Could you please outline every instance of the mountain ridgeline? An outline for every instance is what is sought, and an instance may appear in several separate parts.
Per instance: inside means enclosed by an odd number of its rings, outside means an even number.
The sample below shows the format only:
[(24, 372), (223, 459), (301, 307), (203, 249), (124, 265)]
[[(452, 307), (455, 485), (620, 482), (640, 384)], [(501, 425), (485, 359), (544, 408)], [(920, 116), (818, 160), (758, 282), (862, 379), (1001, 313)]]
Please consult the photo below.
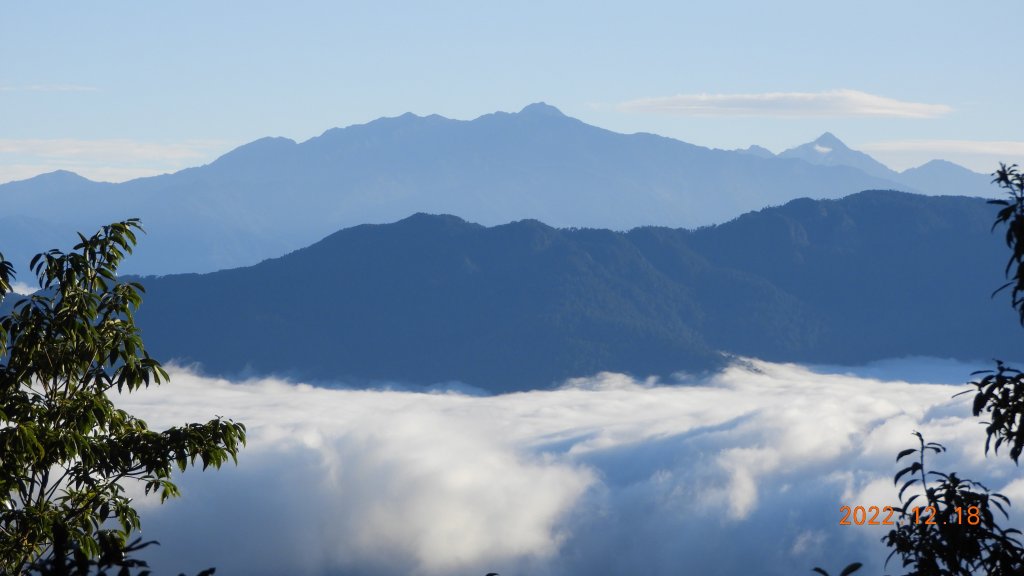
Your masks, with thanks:
[(390, 222), (417, 212), (448, 213), (490, 226), (531, 217), (557, 227), (583, 226), (622, 230), (649, 225), (690, 228), (724, 222), (745, 212), (784, 203), (796, 197), (837, 198), (868, 189), (894, 189), (932, 194), (986, 195), (993, 192), (988, 177), (949, 163), (924, 166), (912, 172), (894, 173), (862, 153), (852, 151), (830, 134), (776, 156), (762, 148), (734, 151), (710, 149), (651, 134), (620, 134), (586, 124), (544, 104), (533, 104), (516, 113), (493, 112), (470, 121), (409, 114), (331, 130), (300, 144), (285, 138), (264, 138), (239, 147), (209, 164), (174, 173), (116, 184), (92, 182), (67, 171), (0, 185), (0, 249), (21, 268), (36, 253), (57, 246), (76, 233), (130, 217), (141, 217), (149, 234), (124, 270), (141, 274), (204, 272), (253, 264), (308, 245), (341, 228), (360, 224)]
[(694, 230), (644, 227), (625, 232), (582, 228), (556, 229), (532, 219), (487, 228), (453, 216), (418, 214), (394, 223), (346, 228), (304, 249), (249, 267), (211, 273), (144, 278), (147, 294), (138, 316), (148, 347), (156, 358), (199, 364), (205, 372), (224, 375), (275, 374), (314, 381), (360, 385), (388, 382), (424, 385), (457, 381), (495, 392), (549, 387), (571, 377), (616, 370), (640, 377), (720, 367), (729, 353), (780, 361), (856, 364), (878, 359), (920, 355), (976, 360), (1014, 356), (1020, 348), (1020, 330), (1002, 299), (989, 297), (999, 283), (1005, 248), (990, 230), (994, 210), (979, 198), (932, 197), (889, 191), (866, 191), (838, 200), (801, 200), (747, 214), (726, 224)]

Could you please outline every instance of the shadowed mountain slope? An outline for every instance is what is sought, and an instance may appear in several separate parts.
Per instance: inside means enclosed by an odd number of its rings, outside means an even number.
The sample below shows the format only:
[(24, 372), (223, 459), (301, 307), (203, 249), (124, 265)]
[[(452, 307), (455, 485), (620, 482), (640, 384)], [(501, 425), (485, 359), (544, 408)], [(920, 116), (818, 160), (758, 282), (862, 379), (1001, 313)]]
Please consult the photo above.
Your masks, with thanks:
[(722, 363), (721, 351), (785, 361), (852, 363), (911, 355), (946, 356), (969, 360), (1013, 356), (1020, 348), (1020, 331), (1002, 300), (988, 297), (999, 281), (1005, 247), (988, 231), (994, 212), (983, 200), (870, 191), (833, 201), (800, 200), (743, 216), (724, 225), (695, 230), (643, 227), (624, 233), (595, 229), (555, 229), (532, 219), (489, 228), (453, 217), (419, 214), (389, 225), (361, 225), (335, 233), (307, 248), (249, 267), (202, 275), (180, 275), (145, 279), (147, 294), (138, 318), (155, 357), (201, 363), (205, 370), (217, 374), (274, 373), (327, 382), (365, 383), (391, 381), (419, 384), (460, 381), (496, 392), (549, 386), (569, 377), (610, 370), (642, 376), (714, 368)]

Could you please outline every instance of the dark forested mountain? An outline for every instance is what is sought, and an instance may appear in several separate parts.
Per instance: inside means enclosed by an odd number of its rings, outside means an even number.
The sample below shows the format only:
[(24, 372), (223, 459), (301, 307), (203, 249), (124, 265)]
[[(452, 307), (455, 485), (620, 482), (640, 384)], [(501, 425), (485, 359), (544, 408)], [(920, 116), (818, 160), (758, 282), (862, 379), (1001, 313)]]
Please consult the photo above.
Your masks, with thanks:
[[(650, 134), (623, 135), (588, 125), (544, 104), (533, 104), (516, 113), (493, 113), (468, 122), (410, 114), (327, 131), (301, 144), (285, 138), (265, 138), (237, 148), (210, 164), (171, 174), (114, 184), (92, 182), (65, 171), (0, 186), (0, 219), (17, 224), (0, 226), (0, 250), (20, 265), (36, 252), (51, 248), (50, 236), (69, 237), (115, 220), (140, 216), (150, 234), (126, 269), (139, 273), (201, 272), (246, 265), (305, 246), (345, 226), (393, 221), (416, 212), (451, 213), (489, 226), (531, 217), (555, 226), (584, 226), (624, 230), (643, 225), (691, 227), (723, 222), (747, 211), (780, 204), (797, 197), (836, 198), (867, 189), (901, 189), (930, 193), (936, 181), (925, 173), (910, 186), (891, 171), (864, 172), (864, 165), (850, 166), (853, 151), (826, 163), (814, 157), (785, 158), (756, 147), (744, 152), (709, 149)], [(986, 193), (976, 187), (955, 190), (966, 195)], [(26, 225), (46, 230), (46, 234), (26, 233)]]
[(276, 373), (307, 379), (355, 383), (394, 381), (421, 384), (458, 381), (496, 391), (549, 386), (565, 378), (609, 370), (642, 376), (716, 367), (725, 351), (768, 359), (849, 364), (912, 355), (983, 359), (1018, 355), (1021, 333), (1004, 300), (989, 297), (999, 282), (1006, 249), (989, 230), (994, 211), (983, 200), (960, 197), (929, 197), (889, 191), (868, 191), (839, 200), (799, 200), (748, 214), (723, 225), (694, 230), (642, 227), (626, 233), (597, 229), (555, 229), (532, 219), (489, 228), (450, 216), (416, 215), (388, 225), (361, 225), (335, 233), (311, 246), (255, 266), (212, 273), (146, 278), (147, 296), (138, 316), (151, 352), (158, 358), (200, 363), (205, 371), (221, 374)]

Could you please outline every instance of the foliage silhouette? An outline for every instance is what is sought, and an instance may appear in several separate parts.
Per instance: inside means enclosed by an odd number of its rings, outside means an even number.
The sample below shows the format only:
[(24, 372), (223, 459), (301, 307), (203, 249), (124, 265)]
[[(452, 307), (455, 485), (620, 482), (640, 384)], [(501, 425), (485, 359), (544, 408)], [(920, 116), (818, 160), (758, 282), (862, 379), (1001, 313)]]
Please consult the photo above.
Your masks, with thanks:
[(1010, 200), (989, 200), (990, 204), (1002, 206), (992, 227), (993, 231), (999, 225), (1006, 225), (1005, 241), (1011, 252), (1004, 271), (1009, 281), (995, 291), (999, 292), (1011, 286), (1012, 305), (1018, 311), (1021, 324), (1024, 325), (1024, 175), (1019, 170), (1016, 164), (1009, 165), (1001, 164), (999, 169), (994, 173), (994, 183), (1007, 191)]
[[(59, 562), (60, 555), (53, 555), (33, 564), (29, 572), (41, 576), (55, 576), (59, 574), (70, 576), (87, 576), (91, 575), (100, 576), (114, 575), (121, 576), (131, 576), (132, 569), (140, 569), (135, 576), (151, 576), (147, 561), (131, 557), (134, 553), (158, 542), (154, 541), (143, 542), (140, 537), (123, 546), (116, 539), (102, 538), (100, 544), (103, 550), (97, 558), (90, 558), (83, 553), (79, 547), (74, 547), (69, 561)], [(199, 571), (195, 576), (212, 576), (216, 571), (214, 567)]]
[(1024, 418), (1024, 375), (1019, 370), (1012, 368), (997, 359), (995, 371), (976, 371), (974, 375), (984, 374), (984, 377), (970, 383), (977, 389), (973, 403), (972, 411), (974, 416), (980, 416), (984, 411), (991, 419), (987, 422), (985, 450), (986, 456), (991, 449), (995, 454), (1004, 443), (1010, 447), (1008, 456), (1017, 464), (1024, 448), (1024, 429), (1022, 429), (1022, 418)]
[[(861, 568), (863, 564), (856, 562), (848, 565), (840, 572), (839, 576), (848, 576), (852, 574)], [(815, 567), (812, 571), (816, 572), (824, 576), (830, 576), (828, 572), (823, 569), (819, 567)]]
[[(132, 568), (146, 568), (145, 563), (128, 557), (152, 542), (128, 541), (129, 534), (140, 528), (140, 519), (124, 489), (127, 482), (138, 481), (147, 493), (159, 493), (161, 502), (180, 493), (170, 474), (201, 461), (203, 469), (233, 460), (246, 439), (244, 425), (219, 417), (204, 424), (193, 423), (159, 432), (150, 430), (145, 422), (115, 407), (108, 392), (131, 392), (168, 379), (165, 370), (146, 352), (134, 319), (144, 289), (139, 283), (117, 281), (117, 266), (135, 245), (139, 221), (134, 219), (107, 225), (90, 237), (79, 234), (80, 242), (67, 254), (55, 249), (35, 256), (30, 265), (41, 291), (16, 303), (10, 313), (0, 318), (0, 483), (0, 573), (69, 575), (116, 569), (118, 575), (129, 575)], [(0, 301), (10, 293), (15, 269), (0, 256)]]
[[(973, 415), (978, 416), (985, 412), (990, 418), (986, 430), (987, 436), (985, 448), (986, 454), (992, 449), (996, 453), (1005, 443), (1009, 448), (1009, 457), (1017, 464), (1024, 448), (1024, 374), (998, 360), (995, 371), (982, 371), (974, 374), (986, 376), (971, 383), (977, 388), (973, 406)], [(996, 290), (996, 293), (1011, 287), (1011, 303), (1018, 313), (1020, 321), (1024, 326), (1024, 175), (1018, 169), (1017, 164), (1009, 165), (1001, 164), (995, 175), (994, 182), (1007, 191), (1010, 200), (990, 200), (991, 204), (1002, 206), (993, 225), (993, 230), (999, 225), (1006, 225), (1005, 241), (1011, 252), (1004, 271), (1009, 281)]]
[[(901, 486), (899, 492), (901, 506), (893, 508), (900, 514), (897, 526), (882, 540), (892, 550), (885, 565), (895, 556), (900, 556), (907, 576), (969, 576), (980, 573), (992, 576), (1009, 576), (1024, 574), (1024, 550), (1018, 537), (1022, 532), (1015, 529), (1002, 529), (996, 522), (996, 508), (1006, 519), (1009, 501), (1005, 496), (992, 492), (981, 483), (959, 478), (956, 474), (931, 471), (926, 468), (926, 453), (932, 452), (936, 454), (946, 451), (941, 444), (926, 441), (919, 432), (914, 432), (919, 442), (919, 447), (903, 450), (897, 457), (897, 461), (916, 454), (918, 458), (895, 474), (894, 483)], [(939, 481), (929, 484), (930, 477)]]

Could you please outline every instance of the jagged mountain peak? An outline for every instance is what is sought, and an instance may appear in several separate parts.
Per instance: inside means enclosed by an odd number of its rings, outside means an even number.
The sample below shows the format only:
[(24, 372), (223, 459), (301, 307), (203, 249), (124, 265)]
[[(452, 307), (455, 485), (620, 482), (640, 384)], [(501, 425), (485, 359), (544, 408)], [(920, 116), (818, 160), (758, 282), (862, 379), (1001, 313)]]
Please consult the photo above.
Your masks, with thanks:
[(826, 148), (830, 151), (835, 150), (850, 150), (840, 139), (830, 132), (825, 132), (809, 144), (816, 147), (817, 151), (821, 152), (820, 148)]
[[(106, 185), (108, 183), (91, 180), (74, 172), (66, 170), (55, 170), (25, 179), (12, 181), (3, 185), (9, 190), (15, 190), (58, 191), (63, 190), (74, 194), (73, 190), (92, 189)], [(25, 199), (35, 202), (40, 202), (37, 195), (32, 201), (33, 194), (28, 194)], [(0, 205), (9, 200), (10, 195), (0, 200)], [(5, 208), (9, 209), (11, 203), (8, 202)], [(8, 212), (5, 216), (11, 214)]]
[(763, 158), (772, 158), (776, 155), (768, 149), (764, 147), (757, 145), (752, 145), (747, 148), (743, 149), (739, 149), (736, 151), (743, 153), (752, 155)]
[(418, 212), (396, 222), (397, 227), (414, 228), (426, 228), (437, 229), (444, 228), (475, 227), (480, 225), (468, 222), (462, 218), (451, 214), (435, 214), (423, 212)]
[(987, 189), (997, 190), (991, 183), (991, 176), (975, 172), (957, 164), (943, 160), (933, 160), (919, 166), (905, 170), (900, 173), (901, 180), (911, 186), (924, 190), (939, 191), (944, 194), (951, 195), (979, 195), (979, 191)]
[(526, 106), (518, 113), (522, 115), (540, 116), (557, 117), (563, 117), (565, 116), (559, 109), (544, 102), (536, 102)]
[(940, 159), (933, 159), (919, 166), (907, 169), (903, 171), (904, 174), (924, 170), (945, 170), (961, 172), (965, 171), (974, 172), (964, 167), (949, 161)]
[(779, 158), (799, 159), (812, 164), (828, 166), (847, 166), (858, 169), (867, 174), (877, 177), (891, 179), (897, 176), (895, 172), (866, 154), (850, 148), (831, 132), (825, 132), (813, 141), (785, 150), (778, 155)]
[(242, 145), (224, 154), (214, 161), (214, 165), (236, 164), (247, 168), (251, 162), (264, 162), (278, 159), (279, 155), (292, 148), (296, 145), (296, 141), (283, 137), (264, 137)]
[(26, 180), (30, 180), (40, 183), (46, 182), (52, 184), (92, 183), (95, 182), (74, 172), (66, 170), (56, 170), (51, 172), (45, 173)]

